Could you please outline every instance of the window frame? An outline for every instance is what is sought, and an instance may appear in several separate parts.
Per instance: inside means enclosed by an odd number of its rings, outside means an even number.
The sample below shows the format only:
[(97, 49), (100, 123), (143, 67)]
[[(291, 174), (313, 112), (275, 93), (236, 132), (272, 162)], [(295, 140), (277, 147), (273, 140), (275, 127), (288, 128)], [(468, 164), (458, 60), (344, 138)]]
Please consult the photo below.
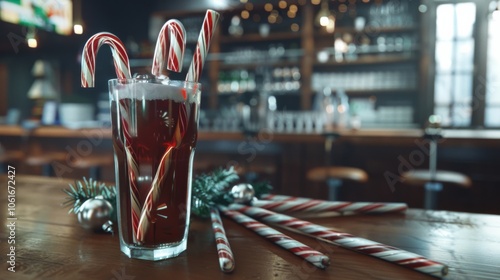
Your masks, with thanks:
[[(422, 81), (424, 85), (422, 88), (421, 108), (425, 108), (420, 117), (420, 122), (424, 124), (428, 116), (434, 113), (435, 104), (434, 102), (435, 94), (436, 60), (435, 62), (436, 32), (437, 6), (444, 4), (453, 4), (471, 2), (476, 4), (476, 20), (473, 28), (474, 48), (473, 67), (471, 113), (470, 126), (465, 126), (461, 127), (451, 126), (448, 128), (458, 129), (485, 128), (485, 116), (487, 84), (488, 35), (489, 21), (489, 5), (492, 0), (422, 0), (420, 3), (427, 6), (427, 10), (421, 31), (422, 47), (423, 52), (421, 66)], [(493, 129), (496, 127), (487, 127)]]

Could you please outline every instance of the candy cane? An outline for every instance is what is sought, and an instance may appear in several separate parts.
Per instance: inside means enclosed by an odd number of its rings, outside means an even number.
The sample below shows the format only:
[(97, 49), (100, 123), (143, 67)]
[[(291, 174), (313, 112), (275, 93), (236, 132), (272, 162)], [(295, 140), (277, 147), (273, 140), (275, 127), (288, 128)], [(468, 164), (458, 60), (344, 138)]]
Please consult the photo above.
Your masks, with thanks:
[(213, 35), (214, 35), (217, 24), (221, 14), (209, 9), (206, 13), (200, 33), (198, 38), (197, 43), (193, 57), (186, 77), (186, 81), (194, 82), (198, 82), (201, 75), (204, 63), (206, 59)]
[(142, 208), (138, 227), (137, 236), (137, 240), (143, 240), (144, 236), (148, 229), (151, 223), (151, 219), (156, 206), (158, 204), (161, 190), (161, 184), (163, 181), (165, 175), (170, 170), (172, 158), (172, 152), (174, 148), (178, 148), (181, 144), (187, 128), (187, 112), (184, 104), (180, 104), (178, 119), (173, 138), (170, 143), (166, 143), (168, 147), (167, 148), (161, 159), (150, 189), (146, 197), (144, 204)]
[(408, 207), (405, 203), (386, 203), (364, 202), (349, 202), (333, 201), (317, 200), (308, 198), (294, 197), (278, 195), (266, 195), (262, 198), (272, 200), (257, 200), (252, 202), (252, 205), (258, 207), (278, 212), (301, 213), (335, 212), (346, 213), (351, 212), (356, 213), (384, 213), (405, 212)]
[(264, 221), (278, 225), (314, 237), (319, 240), (341, 246), (348, 249), (375, 257), (424, 273), (439, 277), (446, 275), (448, 270), (447, 266), (438, 262), (427, 259), (425, 257), (394, 247), (386, 245), (366, 239), (354, 236), (348, 233), (344, 233), (312, 223), (260, 208), (236, 204), (231, 204), (228, 209), (236, 210)]
[(166, 22), (161, 29), (156, 44), (151, 73), (156, 76), (160, 76), (164, 67), (165, 62), (167, 62), (166, 68), (171, 71), (180, 72), (182, 69), (182, 65), (186, 41), (184, 25), (177, 20), (173, 19)]
[(121, 120), (122, 124), (122, 130), (124, 138), (123, 141), (126, 158), (127, 166), (127, 172), (129, 180), (130, 193), (131, 209), (132, 236), (134, 243), (142, 243), (143, 239), (143, 234), (140, 230), (139, 225), (139, 219), (141, 211), (141, 204), (139, 198), (139, 190), (137, 184), (137, 177), (139, 173), (138, 166), (133, 150), (131, 146), (132, 138), (130, 131), (129, 123), (126, 121), (130, 119), (127, 108), (125, 108), (124, 104), (120, 103)]
[(81, 87), (94, 87), (95, 79), (95, 62), (98, 50), (104, 43), (110, 46), (113, 58), (116, 74), (119, 79), (127, 79), (131, 77), (130, 70), (129, 61), (124, 44), (120, 39), (113, 34), (105, 32), (101, 32), (90, 37), (84, 46), (82, 54), (81, 67)]
[(287, 250), (309, 262), (319, 268), (324, 269), (329, 266), (330, 262), (329, 258), (325, 255), (300, 242), (293, 239), (286, 235), (251, 218), (236, 211), (233, 211), (224, 206), (219, 206), (222, 212), (227, 216), (263, 237), (271, 241), (277, 245)]
[(219, 212), (217, 208), (211, 208), (210, 212), (211, 216), (212, 226), (215, 237), (215, 239), (219, 260), (220, 267), (222, 271), (227, 273), (234, 271), (235, 263), (233, 254), (227, 237), (225, 232)]

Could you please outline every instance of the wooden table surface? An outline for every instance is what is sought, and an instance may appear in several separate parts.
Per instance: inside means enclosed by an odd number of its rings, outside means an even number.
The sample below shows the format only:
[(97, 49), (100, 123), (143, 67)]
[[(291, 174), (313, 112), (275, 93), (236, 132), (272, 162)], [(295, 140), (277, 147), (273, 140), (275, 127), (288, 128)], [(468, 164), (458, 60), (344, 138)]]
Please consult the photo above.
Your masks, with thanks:
[[(2, 263), (0, 279), (105, 279), (109, 280), (158, 279), (316, 279), (434, 279), (426, 275), (368, 256), (316, 241), (311, 238), (288, 232), (286, 234), (328, 255), (332, 264), (325, 270), (317, 269), (296, 256), (265, 240), (261, 237), (228, 219), (223, 220), (236, 260), (236, 267), (232, 274), (224, 274), (219, 269), (216, 250), (210, 222), (196, 218), (191, 223), (188, 250), (176, 258), (155, 262), (130, 259), (120, 252), (118, 239), (116, 235), (89, 232), (80, 227), (75, 216), (67, 214), (67, 209), (60, 206), (67, 196), (60, 190), (67, 187), (68, 181), (50, 178), (32, 177), (16, 174), (15, 227), (15, 272), (8, 271), (9, 264), (4, 260), (10, 252), (9, 237), (13, 234), (7, 226), (2, 229), (0, 237), (0, 252)], [(448, 265), (450, 271), (446, 279), (500, 279), (500, 216), (438, 211), (427, 211), (412, 209), (405, 214), (365, 215), (307, 219), (310, 221), (422, 255)], [(8, 226), (7, 176), (1, 173), (0, 219)]]

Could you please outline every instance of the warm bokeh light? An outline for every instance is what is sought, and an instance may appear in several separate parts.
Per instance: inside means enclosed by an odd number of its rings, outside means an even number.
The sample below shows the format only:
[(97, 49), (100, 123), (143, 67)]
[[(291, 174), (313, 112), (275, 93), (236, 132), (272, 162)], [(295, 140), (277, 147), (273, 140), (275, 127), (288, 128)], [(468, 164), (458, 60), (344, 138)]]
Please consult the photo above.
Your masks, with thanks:
[(250, 14), (247, 10), (243, 10), (242, 12), (241, 10), (241, 18), (246, 19), (248, 19), (250, 15)]
[(270, 3), (266, 3), (264, 7), (265, 11), (270, 12), (273, 10), (273, 5)]
[(283, 9), (287, 8), (288, 5), (286, 1), (283, 0), (279, 1), (279, 5), (278, 3), (279, 8)]
[(344, 13), (346, 12), (348, 8), (346, 4), (340, 4), (338, 7), (339, 12)]
[(300, 29), (299, 25), (296, 23), (291, 24), (291, 27), (290, 27), (293, 32), (298, 32)]
[(74, 32), (75, 34), (79, 35), (83, 34), (83, 26), (80, 24), (76, 24), (73, 26)]
[(271, 14), (271, 15), (268, 16), (268, 22), (272, 24), (276, 23), (277, 17)]
[(296, 17), (296, 13), (289, 10), (287, 13), (287, 16), (290, 18), (295, 18)]
[(36, 38), (28, 38), (27, 41), (28, 46), (31, 48), (37, 48), (37, 42)]
[(298, 11), (298, 7), (294, 4), (293, 4), (289, 6), (289, 11), (295, 13)]
[(321, 2), (321, 0), (311, 0), (311, 4), (315, 5), (319, 5)]
[(245, 9), (249, 11), (253, 10), (254, 7), (252, 3), (246, 3), (245, 5)]
[(328, 16), (322, 16), (319, 21), (320, 25), (324, 27), (326, 27), (328, 25), (329, 21), (329, 20)]

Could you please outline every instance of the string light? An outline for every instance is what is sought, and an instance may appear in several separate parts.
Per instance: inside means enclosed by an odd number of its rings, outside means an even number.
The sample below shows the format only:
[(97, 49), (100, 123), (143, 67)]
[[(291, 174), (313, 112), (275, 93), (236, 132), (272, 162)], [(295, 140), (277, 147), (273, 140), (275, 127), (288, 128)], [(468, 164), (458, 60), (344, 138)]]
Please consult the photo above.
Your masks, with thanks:
[(74, 18), (73, 25), (73, 30), (75, 34), (79, 35), (83, 34), (83, 22), (81, 12), (82, 9), (81, 4), (81, 0), (75, 0), (73, 4), (73, 14)]
[(83, 26), (80, 24), (74, 24), (73, 29), (74, 29), (74, 33), (78, 35), (84, 34), (83, 33)]
[(36, 34), (36, 30), (34, 27), (30, 27), (27, 32), (26, 37), (27, 43), (30, 48), (37, 48), (37, 43)]
[(321, 26), (325, 27), (327, 26), (329, 21), (329, 17), (331, 14), (330, 10), (329, 9), (328, 0), (323, 0), (321, 4), (321, 8), (317, 15), (315, 20), (316, 24)]

